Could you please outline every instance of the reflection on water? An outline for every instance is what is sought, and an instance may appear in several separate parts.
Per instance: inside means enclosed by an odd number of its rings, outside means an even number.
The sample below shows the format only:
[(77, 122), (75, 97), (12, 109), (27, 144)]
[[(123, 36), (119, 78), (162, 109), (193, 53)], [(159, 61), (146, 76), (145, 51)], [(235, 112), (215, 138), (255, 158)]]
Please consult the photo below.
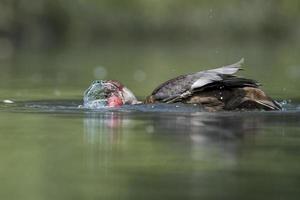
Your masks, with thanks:
[[(292, 166), (299, 161), (284, 164), (277, 162), (286, 156), (290, 157), (289, 153), (284, 150), (288, 146), (287, 133), (290, 126), (298, 129), (299, 118), (297, 113), (279, 113), (239, 112), (214, 114), (201, 112), (177, 114), (167, 113), (87, 113), (84, 118), (84, 129), (87, 145), (94, 150), (89, 153), (90, 162), (98, 159), (98, 163), (91, 164), (94, 169), (102, 162), (107, 162), (106, 168), (112, 173), (126, 174), (129, 193), (128, 199), (149, 199), (158, 198), (191, 199), (203, 197), (228, 199), (241, 198), (246, 194), (248, 195), (247, 188), (264, 188), (268, 191), (276, 188), (280, 185), (283, 196), (294, 196), (286, 193), (284, 187), (286, 183), (294, 182), (295, 178), (288, 176), (292, 172), (280, 170), (288, 166)], [(264, 196), (253, 191), (252, 197), (260, 197)], [(282, 174), (287, 173), (283, 182), (278, 173)], [(275, 183), (265, 181), (269, 178)], [(267, 194), (276, 198), (276, 194)], [(104, 156), (103, 149), (107, 152)], [(140, 138), (146, 137), (146, 141)], [(270, 172), (265, 174), (265, 170)]]
[(275, 199), (279, 196), (283, 199), (296, 199), (300, 194), (299, 188), (300, 180), (298, 152), (300, 145), (299, 135), (300, 127), (299, 110), (295, 109), (298, 104), (290, 105), (294, 109), (282, 112), (232, 112), (210, 113), (204, 112), (180, 105), (169, 106), (157, 105), (153, 108), (148, 106), (126, 107), (116, 110), (87, 110), (78, 108), (80, 101), (36, 101), (32, 102), (21, 102), (14, 105), (0, 105), (0, 146), (1, 150), (0, 185), (4, 192), (1, 196), (7, 199), (63, 199), (183, 199)]
[[(89, 113), (87, 117), (87, 118), (84, 119), (85, 135), (85, 139), (87, 143), (93, 145), (93, 144), (112, 143), (117, 143), (121, 139), (122, 131), (124, 127), (125, 120), (123, 121), (122, 117), (119, 113), (115, 113), (111, 112), (113, 113), (109, 113), (102, 115), (100, 115), (96, 113)], [(107, 134), (102, 134), (105, 133)]]
[[(185, 154), (186, 159), (188, 158), (194, 161), (200, 161), (222, 159), (222, 166), (236, 165), (236, 158), (239, 152), (240, 142), (245, 138), (249, 138), (253, 137), (259, 132), (259, 128), (265, 119), (251, 116), (241, 116), (237, 112), (238, 116), (222, 115), (201, 112), (190, 114), (191, 113), (172, 115), (174, 114), (158, 114), (152, 113), (142, 114), (120, 113), (110, 112), (106, 113), (88, 112), (84, 118), (84, 140), (91, 150), (88, 156), (93, 165), (95, 160), (103, 159), (103, 156), (99, 155), (99, 149), (106, 150), (118, 149), (122, 152), (122, 144), (130, 143), (128, 134), (133, 134), (125, 131), (129, 129), (138, 129), (140, 134), (147, 134), (152, 140), (164, 143), (169, 146), (171, 151), (175, 150)], [(137, 120), (141, 120), (139, 125), (135, 125)], [(167, 143), (170, 139), (174, 141), (170, 144)], [(175, 141), (175, 145), (171, 144)]]

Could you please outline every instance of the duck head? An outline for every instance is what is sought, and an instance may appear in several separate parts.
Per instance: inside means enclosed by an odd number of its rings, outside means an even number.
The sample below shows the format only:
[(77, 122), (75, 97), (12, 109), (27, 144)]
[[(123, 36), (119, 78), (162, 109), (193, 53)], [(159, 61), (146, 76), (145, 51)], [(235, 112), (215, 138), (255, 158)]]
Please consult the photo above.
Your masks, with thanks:
[(92, 82), (92, 83), (89, 87), (84, 93), (84, 105), (82, 105), (86, 108), (91, 108), (96, 109), (94, 108), (113, 107), (117, 107), (121, 106), (125, 104), (137, 104), (138, 102), (136, 98), (132, 92), (129, 89), (119, 82), (114, 80), (97, 80)]

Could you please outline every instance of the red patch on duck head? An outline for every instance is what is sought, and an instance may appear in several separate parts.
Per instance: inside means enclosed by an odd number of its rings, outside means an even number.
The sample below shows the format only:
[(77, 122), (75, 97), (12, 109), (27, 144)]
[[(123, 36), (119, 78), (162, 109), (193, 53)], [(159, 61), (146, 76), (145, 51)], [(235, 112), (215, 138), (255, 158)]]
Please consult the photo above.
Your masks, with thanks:
[(121, 98), (117, 96), (113, 95), (112, 96), (108, 98), (108, 106), (111, 107), (118, 107), (123, 105), (123, 102)]

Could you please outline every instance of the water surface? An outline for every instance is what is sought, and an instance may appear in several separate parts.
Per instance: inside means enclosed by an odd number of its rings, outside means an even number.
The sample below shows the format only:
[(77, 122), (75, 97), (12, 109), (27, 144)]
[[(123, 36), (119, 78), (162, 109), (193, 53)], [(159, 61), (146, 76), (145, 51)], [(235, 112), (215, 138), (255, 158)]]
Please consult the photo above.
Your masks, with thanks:
[(95, 110), (80, 109), (81, 100), (44, 100), (42, 101), (22, 101), (11, 104), (0, 103), (0, 178), (1, 198), (8, 199), (150, 199), (298, 199), (300, 192), (299, 152), (300, 148), (300, 109), (298, 103), (290, 103), (285, 111), (275, 112), (231, 112), (209, 113), (203, 111), (198, 107), (178, 105), (130, 106), (119, 109)]

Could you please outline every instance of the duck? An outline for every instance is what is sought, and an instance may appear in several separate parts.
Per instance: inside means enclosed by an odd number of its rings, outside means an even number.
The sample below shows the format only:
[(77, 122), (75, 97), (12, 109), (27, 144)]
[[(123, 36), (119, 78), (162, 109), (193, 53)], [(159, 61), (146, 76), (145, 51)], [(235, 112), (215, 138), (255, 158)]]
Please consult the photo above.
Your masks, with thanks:
[(95, 109), (107, 107), (119, 107), (123, 105), (128, 105), (141, 104), (142, 102), (137, 100), (137, 99), (131, 90), (130, 90), (121, 83), (119, 81), (113, 80), (96, 80), (91, 83), (91, 85), (84, 91), (83, 106), (84, 108)]
[(118, 81), (114, 80), (106, 80), (94, 81), (84, 93), (84, 107), (88, 108), (111, 107), (118, 107), (124, 105), (165, 103), (168, 104), (177, 103), (190, 104), (202, 106), (205, 110), (210, 112), (240, 110), (263, 110), (268, 111), (277, 110), (281, 110), (281, 105), (270, 97), (260, 88), (261, 84), (255, 80), (237, 76), (236, 73), (242, 69), (241, 67), (244, 62), (244, 59), (241, 60), (233, 64), (220, 67), (213, 69), (178, 76), (164, 82), (157, 87), (142, 101), (138, 101), (132, 91)]

